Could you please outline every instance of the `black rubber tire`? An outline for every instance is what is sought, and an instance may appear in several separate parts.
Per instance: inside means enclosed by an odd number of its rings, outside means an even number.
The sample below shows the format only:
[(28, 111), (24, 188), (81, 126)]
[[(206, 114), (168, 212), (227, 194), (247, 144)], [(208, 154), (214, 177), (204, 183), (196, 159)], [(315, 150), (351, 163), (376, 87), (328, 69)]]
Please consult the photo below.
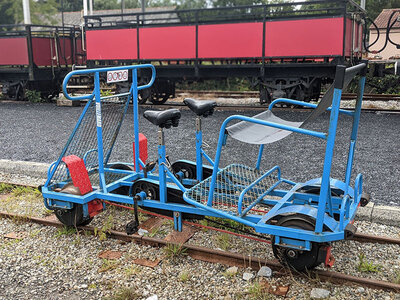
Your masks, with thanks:
[[(275, 245), (275, 235), (272, 238), (272, 247), (274, 255), (282, 264), (287, 266), (300, 272), (313, 269), (321, 263), (321, 260), (319, 256), (320, 250), (320, 244), (313, 242), (311, 244), (311, 250), (307, 251), (295, 250), (291, 248), (288, 248)], [(306, 217), (299, 215), (292, 215), (283, 217), (278, 221), (277, 225), (284, 227), (286, 227), (307, 230), (314, 230), (313, 221), (306, 218)], [(288, 253), (294, 253), (297, 255), (295, 257), (291, 257)]]

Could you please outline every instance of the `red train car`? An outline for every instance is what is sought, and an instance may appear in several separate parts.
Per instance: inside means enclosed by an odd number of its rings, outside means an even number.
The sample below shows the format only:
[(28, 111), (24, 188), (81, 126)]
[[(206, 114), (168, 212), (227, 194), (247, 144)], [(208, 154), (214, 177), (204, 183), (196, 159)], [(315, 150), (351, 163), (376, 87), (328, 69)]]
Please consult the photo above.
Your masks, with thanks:
[(85, 58), (82, 48), (82, 42), (80, 38), (80, 31), (72, 27), (60, 27), (40, 25), (41, 26), (29, 25), (6, 25), (0, 27), (0, 83), (2, 86), (2, 93), (13, 99), (23, 99), (25, 90), (30, 89), (40, 91), (42, 96), (47, 98), (56, 96), (60, 93), (61, 82), (63, 78), (71, 69), (72, 65), (77, 64), (85, 64)]
[(173, 94), (175, 82), (183, 80), (200, 80), (233, 77), (250, 77), (260, 88), (261, 102), (267, 102), (276, 97), (294, 97), (301, 100), (319, 98), (321, 83), (332, 80), (336, 64), (353, 64), (362, 57), (362, 31), (361, 16), (366, 12), (351, 0), (338, 0), (334, 1), (312, 1), (308, 2), (193, 10), (179, 10), (117, 15), (99, 15), (86, 17), (86, 37), (87, 59), (90, 66), (106, 66), (136, 63), (151, 63), (156, 65), (158, 81), (149, 97), (155, 103), (163, 103)]

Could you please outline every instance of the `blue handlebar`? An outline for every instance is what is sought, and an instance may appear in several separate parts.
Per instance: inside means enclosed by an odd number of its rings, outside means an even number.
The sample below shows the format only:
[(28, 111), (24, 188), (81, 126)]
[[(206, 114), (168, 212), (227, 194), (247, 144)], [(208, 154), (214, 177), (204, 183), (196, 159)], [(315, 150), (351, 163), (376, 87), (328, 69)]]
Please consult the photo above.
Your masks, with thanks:
[(67, 91), (67, 84), (72, 76), (77, 75), (88, 74), (92, 74), (110, 71), (124, 70), (128, 69), (133, 71), (139, 69), (150, 68), (152, 72), (152, 75), (149, 83), (137, 87), (138, 90), (149, 88), (153, 84), (155, 80), (156, 71), (154, 66), (150, 64), (143, 64), (141, 65), (122, 66), (114, 67), (103, 68), (89, 69), (75, 70), (68, 73), (65, 77), (63, 81), (63, 92), (65, 97), (70, 100), (82, 100), (86, 99), (89, 100), (94, 97), (94, 92), (96, 88), (101, 88), (95, 86), (93, 92), (89, 94), (81, 96), (70, 96)]

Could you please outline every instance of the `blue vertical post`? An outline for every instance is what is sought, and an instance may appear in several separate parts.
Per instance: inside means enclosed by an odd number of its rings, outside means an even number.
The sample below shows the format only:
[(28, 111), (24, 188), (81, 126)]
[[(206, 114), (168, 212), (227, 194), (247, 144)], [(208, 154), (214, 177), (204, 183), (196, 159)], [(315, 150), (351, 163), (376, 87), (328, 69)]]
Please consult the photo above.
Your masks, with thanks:
[(181, 232), (182, 230), (182, 213), (180, 212), (175, 212), (173, 213), (174, 219), (174, 230), (177, 231)]
[(139, 127), (138, 106), (138, 88), (137, 69), (135, 68), (133, 69), (132, 70), (132, 85), (133, 103), (134, 125), (134, 140), (135, 148), (134, 146), (135, 160), (134, 164), (135, 166), (135, 170), (136, 172), (140, 172), (140, 166), (139, 159), (140, 155), (139, 148)]
[(104, 193), (107, 193), (105, 177), (104, 170), (104, 160), (103, 145), (102, 126), (101, 103), (100, 85), (99, 72), (97, 71), (94, 75), (94, 81), (95, 89), (94, 93), (95, 95), (96, 115), (97, 137), (98, 154), (99, 174), (100, 187)]
[(337, 66), (336, 71), (334, 85), (334, 89), (332, 105), (332, 109), (330, 115), (330, 123), (327, 140), (324, 162), (322, 178), (321, 187), (318, 206), (318, 210), (315, 231), (317, 233), (321, 233), (323, 229), (324, 218), (326, 209), (326, 205), (328, 201), (328, 208), (332, 214), (332, 207), (330, 191), (330, 175), (333, 157), (334, 148), (339, 112), (342, 89), (344, 85), (344, 80), (345, 76), (346, 68), (345, 66)]
[(254, 167), (258, 170), (260, 169), (261, 159), (262, 161), (262, 156), (264, 148), (265, 145), (263, 144), (261, 145), (260, 145), (258, 157), (256, 165), (256, 167)]
[(160, 202), (162, 203), (166, 203), (167, 199), (167, 184), (165, 166), (166, 158), (166, 154), (164, 138), (164, 133), (162, 128), (160, 128), (158, 132), (159, 136), (158, 155), (159, 178)]
[(197, 116), (196, 121), (196, 177), (198, 181), (202, 181), (203, 179), (203, 163), (202, 144), (202, 135), (201, 122), (201, 118)]
[(353, 163), (355, 147), (357, 136), (359, 123), (361, 112), (362, 101), (363, 97), (364, 89), (366, 78), (365, 76), (364, 76), (360, 78), (359, 83), (359, 89), (355, 107), (355, 113), (354, 111), (352, 130), (350, 140), (349, 154), (348, 157), (345, 178), (346, 190), (346, 194), (348, 192), (348, 188), (350, 183), (351, 176)]

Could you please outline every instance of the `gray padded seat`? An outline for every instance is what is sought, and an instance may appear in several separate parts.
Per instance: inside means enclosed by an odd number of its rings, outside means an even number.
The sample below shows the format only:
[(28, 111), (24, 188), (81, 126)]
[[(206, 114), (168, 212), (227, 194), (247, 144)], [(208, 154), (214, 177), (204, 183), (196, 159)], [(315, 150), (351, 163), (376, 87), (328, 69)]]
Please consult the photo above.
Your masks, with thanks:
[(156, 125), (162, 128), (170, 128), (171, 126), (176, 127), (179, 125), (179, 120), (181, 116), (180, 110), (176, 109), (167, 109), (169, 110), (160, 111), (156, 111), (148, 110), (143, 113), (144, 118), (145, 118), (155, 125)]
[(197, 100), (189, 98), (187, 98), (183, 101), (185, 105), (187, 105), (196, 115), (206, 117), (212, 115), (214, 111), (214, 109), (217, 105), (215, 101), (209, 100)]

